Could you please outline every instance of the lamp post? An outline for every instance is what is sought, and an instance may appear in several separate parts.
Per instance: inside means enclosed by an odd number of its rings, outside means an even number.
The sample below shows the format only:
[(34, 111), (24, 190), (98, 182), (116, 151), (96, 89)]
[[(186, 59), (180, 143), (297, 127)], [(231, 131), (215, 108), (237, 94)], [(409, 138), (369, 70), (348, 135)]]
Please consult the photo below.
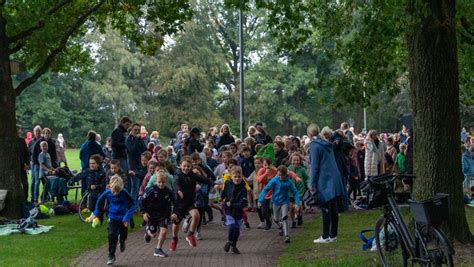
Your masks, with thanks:
[(241, 2), (239, 10), (239, 45), (240, 49), (239, 58), (239, 65), (240, 63), (239, 69), (240, 73), (239, 77), (240, 91), (240, 112), (239, 116), (240, 120), (240, 139), (243, 140), (244, 134), (244, 47), (243, 24), (243, 17), (242, 2)]

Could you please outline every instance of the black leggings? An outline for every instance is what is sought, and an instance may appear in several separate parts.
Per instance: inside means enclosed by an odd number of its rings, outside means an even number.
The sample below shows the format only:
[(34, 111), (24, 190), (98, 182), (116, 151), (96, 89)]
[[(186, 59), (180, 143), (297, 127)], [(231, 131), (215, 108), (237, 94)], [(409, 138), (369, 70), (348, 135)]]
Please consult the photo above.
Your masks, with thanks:
[(321, 206), (323, 221), (323, 238), (325, 239), (329, 237), (333, 238), (337, 236), (338, 226), (338, 210), (337, 199), (332, 199), (326, 203), (322, 206)]
[(349, 187), (348, 196), (350, 197), (353, 192), (353, 199), (355, 200), (358, 195), (360, 195), (361, 191), (360, 190), (360, 180), (356, 180), (352, 178), (349, 178)]
[(128, 232), (128, 231), (127, 227), (125, 227), (123, 222), (110, 219), (109, 218), (108, 229), (109, 253), (109, 256), (115, 256), (115, 253), (117, 245), (119, 238), (121, 244), (124, 243), (127, 238)]
[(270, 204), (270, 199), (264, 199), (263, 204), (262, 202), (262, 207), (258, 209), (258, 214), (261, 222), (265, 222), (267, 227), (271, 227), (272, 223), (272, 217), (271, 219), (272, 213), (272, 208)]

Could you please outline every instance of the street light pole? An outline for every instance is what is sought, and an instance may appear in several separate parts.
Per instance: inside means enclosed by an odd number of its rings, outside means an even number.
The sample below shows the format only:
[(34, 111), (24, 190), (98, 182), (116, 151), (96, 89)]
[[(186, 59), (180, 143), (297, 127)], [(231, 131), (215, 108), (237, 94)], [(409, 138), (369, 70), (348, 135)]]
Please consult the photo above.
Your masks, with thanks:
[(239, 60), (240, 68), (239, 67), (240, 74), (239, 76), (240, 92), (240, 138), (243, 142), (244, 134), (244, 47), (243, 24), (243, 18), (242, 1), (239, 10), (239, 48), (240, 46)]

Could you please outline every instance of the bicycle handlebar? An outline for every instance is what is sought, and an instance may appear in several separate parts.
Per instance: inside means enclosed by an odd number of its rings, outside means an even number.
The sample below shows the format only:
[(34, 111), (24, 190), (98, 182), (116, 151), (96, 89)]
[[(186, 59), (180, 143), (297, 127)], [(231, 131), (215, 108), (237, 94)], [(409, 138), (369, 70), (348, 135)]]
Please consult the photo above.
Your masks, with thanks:
[(369, 178), (370, 182), (377, 184), (384, 184), (391, 183), (397, 179), (408, 178), (415, 178), (415, 175), (411, 174), (385, 174), (377, 176), (376, 176)]

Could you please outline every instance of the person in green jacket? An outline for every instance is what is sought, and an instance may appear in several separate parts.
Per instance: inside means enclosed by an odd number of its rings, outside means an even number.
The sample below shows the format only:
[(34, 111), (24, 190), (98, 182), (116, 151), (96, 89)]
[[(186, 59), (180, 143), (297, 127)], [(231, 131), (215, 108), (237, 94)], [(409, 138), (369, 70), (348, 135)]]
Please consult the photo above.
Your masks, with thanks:
[[(295, 186), (297, 190), (299, 198), (302, 199), (304, 194), (308, 188), (307, 184), (309, 177), (303, 163), (303, 156), (298, 153), (293, 153), (290, 157), (290, 161), (291, 165), (287, 169), (297, 174), (297, 176), (301, 178), (301, 182), (297, 182), (292, 179), (290, 180)], [(303, 217), (302, 206), (295, 206), (294, 203), (294, 196), (290, 198), (290, 209), (289, 213), (292, 220), (292, 224), (291, 228), (296, 228), (296, 224), (301, 225), (303, 224)]]
[(163, 163), (158, 163), (155, 169), (155, 174), (152, 175), (146, 187), (146, 189), (150, 188), (151, 187), (156, 183), (156, 178), (158, 175), (158, 173), (162, 172), (166, 173), (167, 177), (166, 186), (167, 187), (172, 189), (173, 181), (174, 180), (173, 176), (168, 173), (166, 167)]
[(398, 173), (402, 174), (405, 172), (405, 168), (406, 154), (407, 146), (404, 144), (400, 144), (400, 151), (397, 155), (395, 165), (396, 163), (396, 169), (398, 172)]

